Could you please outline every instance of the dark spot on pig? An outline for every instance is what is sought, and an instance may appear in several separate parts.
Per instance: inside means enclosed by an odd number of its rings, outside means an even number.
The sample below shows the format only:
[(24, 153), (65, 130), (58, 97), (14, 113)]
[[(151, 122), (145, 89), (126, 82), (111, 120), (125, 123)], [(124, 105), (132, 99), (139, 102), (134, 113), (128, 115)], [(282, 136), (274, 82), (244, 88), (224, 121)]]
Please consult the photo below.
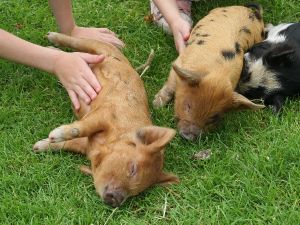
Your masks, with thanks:
[(259, 11), (255, 10), (254, 13), (255, 18), (259, 21), (263, 20), (262, 19), (262, 17)]
[(203, 34), (200, 36), (205, 37), (211, 36), (208, 34)]
[(245, 26), (243, 26), (240, 30), (240, 32), (243, 32), (250, 35), (251, 33), (251, 31)]
[(223, 14), (224, 17), (229, 17), (227, 15)]
[(201, 37), (200, 33), (196, 33), (195, 36), (199, 37), (200, 35)]
[(249, 15), (249, 19), (252, 21), (256, 20), (255, 19), (255, 15), (252, 13), (250, 14)]
[(241, 52), (241, 47), (239, 43), (237, 41), (235, 44), (235, 48), (236, 54), (240, 54)]
[(209, 21), (214, 22), (214, 20), (212, 19)]
[(227, 12), (227, 10), (225, 9), (223, 9), (222, 12)]
[(195, 28), (195, 30), (200, 28), (201, 27), (202, 27), (201, 23), (199, 26), (198, 24)]
[(196, 43), (199, 45), (202, 45), (206, 42), (204, 40), (200, 40)]
[(222, 56), (226, 59), (224, 60), (230, 60), (234, 59), (235, 55), (235, 52), (230, 50), (222, 50), (221, 52)]

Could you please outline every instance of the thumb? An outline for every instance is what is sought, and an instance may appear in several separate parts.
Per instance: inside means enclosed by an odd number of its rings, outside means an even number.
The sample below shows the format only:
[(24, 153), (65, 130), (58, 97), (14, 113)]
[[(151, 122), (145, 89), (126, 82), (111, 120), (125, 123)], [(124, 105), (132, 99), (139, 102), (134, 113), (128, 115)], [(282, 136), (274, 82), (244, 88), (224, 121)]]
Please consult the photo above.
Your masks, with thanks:
[(104, 59), (105, 58), (104, 55), (95, 55), (87, 53), (79, 53), (79, 56), (89, 64), (94, 64), (102, 62)]
[(176, 48), (179, 53), (181, 53), (181, 52), (185, 47), (185, 42), (182, 37), (175, 40), (175, 42)]
[(183, 30), (181, 33), (182, 36), (184, 41), (187, 41), (189, 39), (190, 35), (190, 30)]

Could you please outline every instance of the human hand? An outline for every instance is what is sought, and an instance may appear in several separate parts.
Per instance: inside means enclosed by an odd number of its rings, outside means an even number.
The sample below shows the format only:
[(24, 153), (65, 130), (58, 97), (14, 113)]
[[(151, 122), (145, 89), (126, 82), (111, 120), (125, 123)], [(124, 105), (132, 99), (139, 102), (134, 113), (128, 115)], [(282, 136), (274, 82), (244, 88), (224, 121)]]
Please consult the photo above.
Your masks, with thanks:
[(90, 104), (91, 100), (95, 99), (98, 93), (102, 89), (95, 75), (90, 68), (88, 64), (94, 64), (102, 62), (104, 59), (104, 55), (94, 55), (87, 53), (83, 53), (75, 52), (73, 53), (59, 52), (57, 57), (54, 63), (54, 67), (53, 69), (54, 73), (59, 79), (67, 91), (75, 109), (75, 110), (79, 110), (80, 106), (79, 100), (78, 98), (82, 99), (85, 103)]
[(189, 37), (190, 36), (191, 26), (187, 21), (181, 18), (170, 24), (170, 25), (174, 38), (174, 40), (176, 48), (179, 53), (185, 48), (185, 44)]
[(91, 27), (87, 28), (83, 27), (79, 27), (75, 25), (73, 29), (70, 34), (73, 37), (82, 38), (86, 38), (91, 39), (98, 40), (110, 43), (119, 48), (123, 48), (125, 45), (116, 35), (115, 33), (110, 30), (106, 28), (95, 28)]

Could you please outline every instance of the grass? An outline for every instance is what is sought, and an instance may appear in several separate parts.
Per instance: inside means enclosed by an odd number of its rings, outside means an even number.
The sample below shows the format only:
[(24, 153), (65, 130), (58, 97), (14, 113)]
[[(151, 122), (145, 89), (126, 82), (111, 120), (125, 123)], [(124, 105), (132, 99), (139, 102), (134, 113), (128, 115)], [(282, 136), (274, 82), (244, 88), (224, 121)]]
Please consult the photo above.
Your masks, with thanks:
[[(55, 153), (34, 154), (31, 150), (33, 143), (47, 136), (49, 131), (59, 125), (74, 120), (67, 94), (54, 77), (38, 70), (1, 60), (0, 97), (0, 224), (235, 224), (299, 224), (300, 218), (300, 113), (300, 99), (288, 100), (281, 116), (274, 116), (269, 109), (256, 112), (246, 111), (228, 114), (219, 129), (194, 142), (189, 142), (177, 136), (167, 148), (166, 153), (165, 169), (179, 175), (182, 183), (167, 188), (155, 187), (129, 200), (121, 208), (113, 209), (103, 204), (94, 189), (91, 178), (83, 175), (78, 171), (79, 165), (89, 163), (83, 156), (63, 152)], [(131, 0), (126, 1), (116, 0), (89, 1), (77, 0), (74, 3), (74, 15), (79, 25), (108, 27), (117, 33), (126, 43), (125, 54), (135, 67), (144, 62), (151, 48), (155, 49), (156, 55), (151, 68), (143, 77), (150, 101), (166, 79), (170, 66), (170, 62), (177, 57), (172, 38), (162, 32), (162, 30), (144, 21), (143, 17), (149, 13), (149, 1)], [(42, 38), (46, 32), (57, 30), (46, 1), (12, 0), (2, 0), (0, 4), (0, 27), (32, 42), (46, 46), (50, 44)], [(300, 6), (297, 0), (262, 0), (265, 11), (265, 21), (274, 23), (300, 21)], [(193, 12), (195, 21), (204, 16), (210, 9), (219, 6), (241, 4), (245, 1), (219, 1), (213, 0), (196, 3)], [(163, 126), (175, 127), (172, 104), (165, 108), (157, 110), (151, 109), (154, 123)], [(195, 161), (190, 158), (198, 150), (212, 148), (212, 157), (206, 161)], [(167, 205), (165, 217), (163, 217), (163, 207)]]

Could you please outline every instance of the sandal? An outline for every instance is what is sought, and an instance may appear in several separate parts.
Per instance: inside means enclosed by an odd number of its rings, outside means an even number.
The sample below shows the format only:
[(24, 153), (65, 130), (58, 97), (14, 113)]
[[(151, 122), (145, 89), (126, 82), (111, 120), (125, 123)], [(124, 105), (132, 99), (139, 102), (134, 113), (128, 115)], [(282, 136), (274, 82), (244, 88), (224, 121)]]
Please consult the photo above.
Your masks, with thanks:
[[(152, 0), (150, 0), (151, 14), (153, 18), (153, 20), (158, 26), (163, 28), (163, 30), (167, 33), (172, 34), (172, 32), (169, 25), (159, 10), (155, 4)], [(191, 0), (176, 0), (177, 5), (180, 12), (181, 17), (185, 20), (192, 26), (193, 22), (191, 16)]]

